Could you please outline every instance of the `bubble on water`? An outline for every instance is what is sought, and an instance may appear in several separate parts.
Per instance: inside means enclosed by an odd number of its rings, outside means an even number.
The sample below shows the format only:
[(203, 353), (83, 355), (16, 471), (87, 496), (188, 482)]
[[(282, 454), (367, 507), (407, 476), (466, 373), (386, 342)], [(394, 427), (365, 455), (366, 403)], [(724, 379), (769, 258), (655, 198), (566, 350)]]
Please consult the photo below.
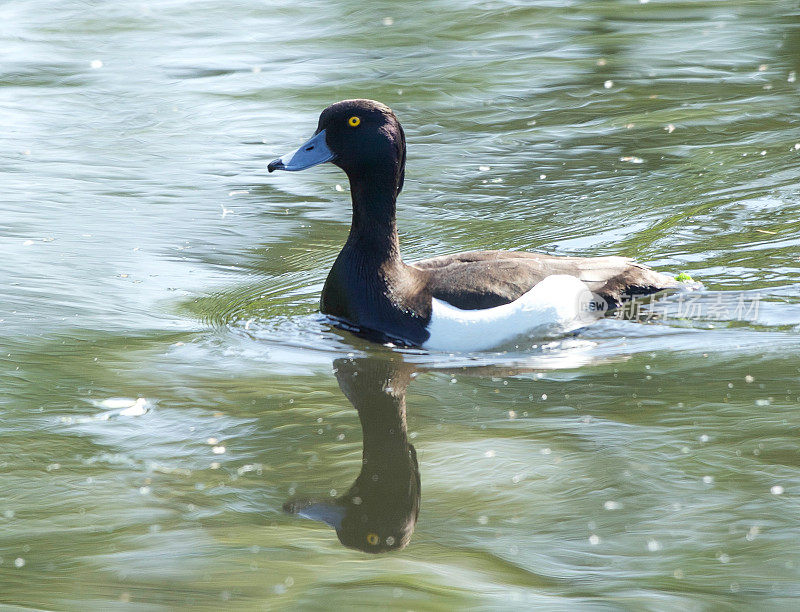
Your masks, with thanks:
[(545, 447), (540, 450), (540, 453), (544, 455), (549, 455), (553, 452), (552, 451), (549, 447)]
[(783, 486), (777, 485), (775, 485), (770, 488), (770, 492), (774, 495), (781, 495), (783, 494), (785, 490)]
[(590, 544), (594, 546), (599, 544), (601, 540), (600, 537), (595, 534), (591, 534), (588, 539)]
[(14, 560), (14, 563), (15, 567), (20, 568), (24, 567), (25, 563), (26, 563), (24, 558), (19, 557)]
[(668, 124), (664, 129), (670, 134), (675, 131), (676, 127), (672, 124)]
[(794, 71), (790, 71), (787, 78), (787, 82), (792, 83), (796, 82), (796, 72)]
[(484, 454), (486, 458), (491, 458), (496, 456), (496, 452), (493, 450), (487, 450)]
[(340, 184), (336, 184), (335, 186), (335, 190), (338, 192), (342, 192), (344, 191), (344, 187)]
[(483, 172), (490, 171), (491, 169), (491, 167), (487, 165), (481, 165), (480, 167), (479, 165), (479, 170)]
[(540, 174), (539, 178), (541, 179), (539, 180), (544, 180), (548, 177), (547, 176), (546, 174)]
[(484, 525), (488, 524), (489, 519), (488, 518), (486, 515), (482, 515), (478, 518), (478, 522), (482, 525)]
[(641, 164), (645, 161), (641, 158), (633, 156), (625, 156), (618, 159), (623, 162), (627, 162), (635, 164)]
[(760, 407), (769, 406), (770, 404), (771, 403), (769, 399), (765, 399), (764, 398), (760, 399), (756, 399), (755, 401), (755, 405)]
[(394, 23), (394, 19), (391, 17), (386, 17), (382, 18), (382, 24), (385, 26), (392, 26)]
[(709, 475), (707, 475), (702, 477), (702, 481), (706, 484), (713, 484), (714, 482), (714, 477)]
[(759, 535), (760, 531), (760, 526), (754, 525), (749, 528), (748, 532), (745, 537), (747, 541), (752, 541)]
[(103, 67), (103, 63), (100, 59), (95, 59), (90, 61), (90, 67), (93, 69), (99, 69)]
[(726, 564), (730, 561), (730, 557), (729, 555), (724, 553), (720, 553), (717, 557), (720, 562), (724, 564)]
[(226, 447), (221, 445), (217, 445), (219, 446), (213, 446), (212, 449), (212, 453), (217, 454), (224, 454), (226, 451)]
[(623, 507), (622, 503), (621, 503), (617, 501), (609, 500), (603, 503), (604, 507), (607, 510), (617, 510), (622, 508)]
[(603, 85), (605, 89), (610, 89), (614, 86), (614, 82), (611, 80), (606, 80)]
[(652, 552), (656, 552), (662, 549), (662, 546), (660, 542), (654, 539), (652, 539), (647, 542), (647, 547), (648, 551)]
[(699, 438), (700, 441), (703, 442), (708, 442), (709, 440), (709, 436), (705, 434), (702, 434)]
[(749, 383), (753, 383), (755, 379), (754, 378), (753, 376), (748, 374), (748, 375), (745, 376), (745, 382), (749, 384)]

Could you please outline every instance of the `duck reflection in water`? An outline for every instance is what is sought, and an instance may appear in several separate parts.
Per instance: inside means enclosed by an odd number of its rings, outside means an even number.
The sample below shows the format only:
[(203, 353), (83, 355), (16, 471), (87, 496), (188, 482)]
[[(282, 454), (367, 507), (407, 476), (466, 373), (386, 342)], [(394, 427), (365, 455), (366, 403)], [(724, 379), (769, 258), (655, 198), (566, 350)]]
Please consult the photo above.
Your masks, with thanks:
[(307, 518), (322, 521), (335, 528), (338, 538), (345, 546), (372, 553), (403, 549), (409, 542), (417, 521), (420, 503), (420, 477), (415, 448), (408, 442), (406, 419), (406, 389), (415, 370), (396, 353), (393, 357), (342, 359), (333, 361), (339, 387), (358, 412), (363, 434), (362, 470), (345, 495), (327, 501), (307, 499), (289, 500), (284, 505), (284, 511)]

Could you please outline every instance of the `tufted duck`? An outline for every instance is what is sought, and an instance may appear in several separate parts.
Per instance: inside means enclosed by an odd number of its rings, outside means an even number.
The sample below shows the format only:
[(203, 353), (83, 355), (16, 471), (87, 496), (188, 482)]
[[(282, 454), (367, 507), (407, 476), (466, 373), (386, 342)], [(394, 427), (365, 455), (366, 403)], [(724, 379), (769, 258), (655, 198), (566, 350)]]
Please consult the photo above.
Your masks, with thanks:
[(396, 222), (396, 199), (403, 186), (406, 157), (405, 133), (392, 110), (379, 102), (358, 98), (334, 103), (321, 113), (315, 135), (295, 151), (269, 163), (268, 170), (298, 171), (329, 161), (346, 172), (351, 186), (353, 215), (349, 236), (329, 273), (321, 295), (320, 310), (345, 326), (374, 339), (443, 350), (485, 350), (534, 329), (569, 329), (588, 323), (586, 304), (593, 304), (590, 290), (606, 306), (615, 307), (628, 297), (681, 286), (672, 278), (623, 257), (567, 257), (516, 251), (476, 251), (445, 255), (408, 264), (401, 260)]

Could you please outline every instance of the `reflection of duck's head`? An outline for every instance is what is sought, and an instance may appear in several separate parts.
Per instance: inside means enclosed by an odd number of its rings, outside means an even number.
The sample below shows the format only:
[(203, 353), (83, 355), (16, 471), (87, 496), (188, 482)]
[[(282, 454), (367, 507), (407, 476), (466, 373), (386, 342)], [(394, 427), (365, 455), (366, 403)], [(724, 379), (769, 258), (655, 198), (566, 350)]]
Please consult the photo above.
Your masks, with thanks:
[(324, 522), (335, 529), (338, 537), (343, 545), (371, 553), (378, 553), (402, 549), (408, 544), (416, 524), (419, 507), (419, 487), (416, 457), (413, 447), (409, 447), (410, 460), (417, 478), (410, 481), (407, 493), (392, 490), (392, 486), (370, 486), (369, 482), (360, 483), (361, 477), (346, 494), (330, 501), (308, 500), (291, 500), (284, 505), (285, 511), (307, 518)]
[(344, 495), (329, 501), (302, 499), (290, 500), (284, 506), (285, 511), (323, 522), (335, 528), (340, 541), (346, 546), (374, 553), (404, 548), (408, 543), (417, 521), (420, 499), (420, 478), (415, 449), (408, 443), (405, 416), (405, 391), (413, 370), (402, 362), (379, 358), (365, 359), (340, 359), (335, 362), (337, 378), (341, 389), (358, 411), (363, 433), (362, 469), (356, 481)]

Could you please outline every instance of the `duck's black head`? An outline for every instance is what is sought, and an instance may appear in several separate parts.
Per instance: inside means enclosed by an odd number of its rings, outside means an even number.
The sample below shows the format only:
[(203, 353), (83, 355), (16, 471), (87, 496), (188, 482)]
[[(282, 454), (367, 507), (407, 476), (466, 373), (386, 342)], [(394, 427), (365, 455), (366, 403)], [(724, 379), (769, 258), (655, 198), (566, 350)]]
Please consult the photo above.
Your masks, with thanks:
[(320, 116), (317, 129), (313, 137), (295, 151), (271, 162), (268, 167), (269, 172), (276, 170), (298, 171), (329, 161), (343, 169), (351, 180), (392, 181), (396, 186), (395, 194), (400, 192), (403, 186), (406, 151), (404, 132), (393, 111), (385, 105), (375, 101), (363, 99), (339, 101), (325, 109)]

